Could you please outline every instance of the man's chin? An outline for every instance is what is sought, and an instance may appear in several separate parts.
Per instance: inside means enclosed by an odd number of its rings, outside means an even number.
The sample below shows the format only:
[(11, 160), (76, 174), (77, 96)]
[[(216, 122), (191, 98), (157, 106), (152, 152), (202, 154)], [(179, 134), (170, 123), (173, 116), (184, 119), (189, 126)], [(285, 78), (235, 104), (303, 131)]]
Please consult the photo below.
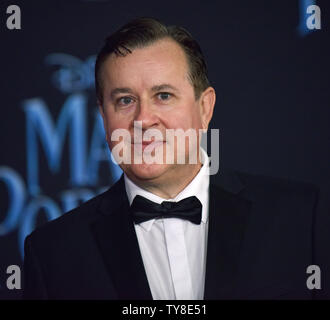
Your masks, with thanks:
[(140, 180), (154, 180), (162, 177), (166, 172), (169, 168), (169, 165), (163, 164), (147, 164), (143, 163), (145, 164), (136, 164), (126, 165), (122, 166), (123, 171), (125, 172), (127, 176), (133, 180), (137, 179)]

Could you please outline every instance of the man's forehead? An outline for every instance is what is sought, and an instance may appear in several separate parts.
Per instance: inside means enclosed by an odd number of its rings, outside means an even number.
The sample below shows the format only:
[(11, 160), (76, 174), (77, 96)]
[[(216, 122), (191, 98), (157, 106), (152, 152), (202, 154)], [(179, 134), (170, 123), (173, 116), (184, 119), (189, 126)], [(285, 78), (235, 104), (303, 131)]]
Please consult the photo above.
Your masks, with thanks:
[(129, 53), (125, 56), (116, 56), (113, 52), (105, 62), (103, 70), (104, 87), (111, 91), (115, 90), (113, 95), (128, 92), (139, 88), (143, 88), (149, 91), (170, 90), (176, 90), (183, 85), (190, 85), (187, 64), (185, 60), (185, 54), (182, 48), (172, 40), (161, 40), (144, 48), (138, 48)]
[[(158, 40), (146, 46), (130, 49), (132, 51), (123, 56), (117, 54), (113, 52), (105, 61), (105, 68), (108, 73), (112, 72), (116, 72), (116, 68), (125, 69), (125, 65), (128, 69), (133, 66), (138, 67), (139, 65), (148, 66), (151, 68), (156, 67), (177, 68), (181, 68), (185, 71), (189, 70), (185, 52), (178, 43), (171, 39), (166, 38), (164, 39)], [(146, 68), (145, 71), (149, 71)]]

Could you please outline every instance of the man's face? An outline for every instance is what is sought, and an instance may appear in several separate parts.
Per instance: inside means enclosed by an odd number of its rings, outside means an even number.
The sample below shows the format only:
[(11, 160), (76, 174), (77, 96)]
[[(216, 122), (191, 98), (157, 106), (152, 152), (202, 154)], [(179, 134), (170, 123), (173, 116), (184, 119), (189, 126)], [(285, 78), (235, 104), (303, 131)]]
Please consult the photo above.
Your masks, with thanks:
[[(142, 121), (142, 133), (149, 129), (156, 129), (160, 131), (163, 137), (162, 141), (155, 144), (155, 148), (163, 148), (164, 154), (170, 150), (169, 143), (166, 139), (166, 129), (206, 129), (211, 118), (214, 104), (214, 91), (211, 87), (205, 91), (197, 101), (195, 97), (194, 89), (188, 78), (188, 66), (184, 52), (178, 44), (169, 39), (162, 39), (146, 47), (134, 49), (131, 53), (123, 56), (110, 55), (104, 63), (102, 72), (103, 86), (103, 104), (100, 108), (104, 123), (108, 143), (111, 150), (118, 142), (111, 139), (112, 132), (117, 129), (124, 129), (128, 130), (132, 139), (130, 146), (132, 153), (136, 145), (144, 149), (147, 145), (147, 141), (134, 141), (134, 121)], [(191, 164), (148, 164), (144, 162), (140, 164), (120, 164), (123, 170), (134, 182), (143, 181), (153, 183), (167, 183), (181, 177), (192, 169)], [(188, 155), (190, 151), (186, 147), (184, 152)]]

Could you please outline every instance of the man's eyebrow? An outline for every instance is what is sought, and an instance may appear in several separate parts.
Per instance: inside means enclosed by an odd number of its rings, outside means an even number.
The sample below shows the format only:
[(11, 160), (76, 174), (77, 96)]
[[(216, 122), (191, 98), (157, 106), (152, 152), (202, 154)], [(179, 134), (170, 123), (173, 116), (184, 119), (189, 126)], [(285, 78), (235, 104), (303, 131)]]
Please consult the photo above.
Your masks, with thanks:
[(110, 95), (112, 99), (118, 94), (123, 93), (133, 93), (133, 91), (129, 88), (125, 88), (126, 87), (122, 88), (116, 88), (112, 90), (111, 89)]
[(173, 86), (169, 84), (162, 84), (160, 85), (156, 85), (151, 88), (151, 91), (156, 92), (158, 91), (169, 90), (169, 89), (174, 91), (178, 91), (178, 89)]

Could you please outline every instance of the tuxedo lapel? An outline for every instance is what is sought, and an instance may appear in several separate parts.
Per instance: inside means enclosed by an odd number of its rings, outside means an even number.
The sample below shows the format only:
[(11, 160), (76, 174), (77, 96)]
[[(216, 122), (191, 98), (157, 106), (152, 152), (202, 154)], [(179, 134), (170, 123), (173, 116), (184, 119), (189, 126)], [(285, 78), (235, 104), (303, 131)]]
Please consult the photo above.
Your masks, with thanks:
[(108, 192), (101, 202), (99, 209), (103, 215), (92, 225), (92, 230), (105, 263), (118, 294), (118, 299), (152, 299), (152, 298), (137, 240), (134, 225), (129, 213), (129, 205), (125, 189), (123, 176)]
[(238, 196), (238, 194), (244, 187), (237, 177), (225, 174), (221, 177), (220, 186), (217, 186), (211, 178), (210, 187), (209, 214), (209, 221), (206, 270), (205, 289), (204, 299), (232, 299), (236, 296), (235, 292), (240, 254), (246, 225), (250, 210), (250, 202)]

